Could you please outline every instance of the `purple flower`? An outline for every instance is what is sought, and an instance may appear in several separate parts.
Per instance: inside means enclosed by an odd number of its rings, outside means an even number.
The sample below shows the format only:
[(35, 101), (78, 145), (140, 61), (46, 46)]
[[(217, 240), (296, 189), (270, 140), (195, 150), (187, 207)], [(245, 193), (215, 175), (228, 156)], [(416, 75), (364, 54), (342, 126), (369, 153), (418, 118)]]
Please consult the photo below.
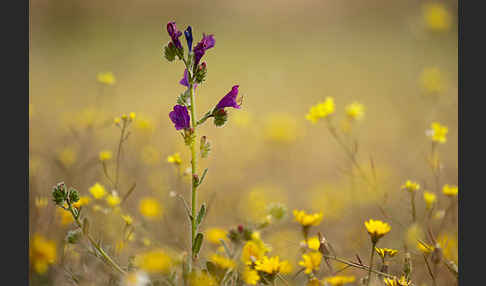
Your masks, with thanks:
[(175, 125), (176, 130), (185, 129), (191, 128), (190, 127), (190, 118), (187, 107), (181, 105), (177, 105), (173, 107), (173, 111), (169, 112), (169, 116), (171, 120)]
[[(182, 79), (181, 79), (179, 83), (184, 86), (188, 88), (190, 87), (188, 79), (188, 72), (186, 68), (184, 71), (184, 74)], [(198, 87), (197, 86), (197, 83), (194, 83), (194, 88)]]
[(200, 60), (204, 55), (206, 51), (207, 50), (215, 46), (215, 40), (213, 35), (207, 35), (203, 34), (203, 38), (202, 39), (194, 48), (195, 59), (195, 63), (196, 67), (198, 65)]
[(176, 48), (181, 49), (182, 49), (182, 46), (180, 41), (179, 38), (182, 34), (182, 32), (177, 29), (175, 21), (171, 22), (170, 21), (167, 25), (167, 30), (172, 40), (172, 41)]
[(188, 47), (189, 52), (191, 52), (192, 48), (193, 38), (192, 34), (192, 30), (191, 26), (188, 26), (184, 32), (184, 33)]
[(231, 91), (226, 94), (219, 102), (216, 107), (215, 110), (223, 109), (227, 107), (232, 107), (238, 109), (240, 109), (241, 105), (240, 106), (237, 102), (238, 91), (239, 85), (236, 85), (232, 87)]

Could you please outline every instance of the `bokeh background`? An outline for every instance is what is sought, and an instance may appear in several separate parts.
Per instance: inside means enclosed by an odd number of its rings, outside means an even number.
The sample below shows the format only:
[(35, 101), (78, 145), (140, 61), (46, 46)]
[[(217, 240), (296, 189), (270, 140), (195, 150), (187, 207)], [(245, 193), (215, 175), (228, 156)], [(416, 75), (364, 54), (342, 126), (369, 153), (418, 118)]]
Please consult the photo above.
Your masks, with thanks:
[[(120, 131), (113, 123), (113, 118), (132, 112), (136, 113), (129, 138), (123, 147), (119, 194), (124, 194), (136, 181), (136, 189), (121, 208), (135, 220), (135, 237), (115, 255), (125, 265), (130, 256), (155, 246), (167, 247), (176, 253), (187, 250), (188, 227), (182, 204), (173, 194), (178, 193), (189, 199), (189, 179), (178, 178), (176, 166), (167, 162), (167, 156), (180, 151), (183, 172), (190, 164), (190, 154), (167, 116), (184, 87), (178, 83), (183, 73), (183, 64), (166, 62), (161, 49), (170, 40), (164, 27), (168, 21), (175, 20), (181, 30), (191, 24), (196, 42), (205, 33), (215, 34), (216, 46), (207, 52), (208, 75), (205, 83), (197, 89), (198, 112), (201, 116), (237, 83), (244, 97), (242, 110), (231, 110), (229, 121), (224, 128), (216, 128), (210, 121), (199, 130), (213, 143), (210, 157), (201, 161), (201, 169), (209, 169), (204, 185), (199, 190), (200, 200), (209, 202), (209, 211), (203, 229), (220, 228), (226, 230), (240, 224), (252, 224), (264, 218), (269, 203), (278, 202), (286, 205), (289, 211), (287, 219), (264, 230), (261, 237), (272, 246), (272, 252), (290, 260), (296, 268), (301, 235), (291, 213), (294, 208), (324, 213), (323, 223), (315, 229), (325, 234), (340, 256), (368, 258), (369, 239), (362, 222), (372, 217), (391, 223), (392, 231), (381, 243), (387, 247), (412, 250), (416, 264), (413, 279), (417, 285), (432, 285), (411, 237), (427, 238), (425, 224), (410, 225), (409, 195), (399, 189), (408, 178), (419, 182), (423, 189), (435, 191), (435, 180), (427, 161), (432, 144), (425, 132), (435, 120), (448, 127), (447, 142), (439, 147), (442, 165), (440, 184), (457, 184), (458, 144), (458, 76), (457, 1), (354, 1), (309, 0), (297, 1), (276, 0), (262, 1), (125, 1), (31, 0), (30, 71), (30, 145), (29, 149), (30, 231), (56, 243), (56, 260), (42, 275), (31, 270), (31, 285), (68, 285), (66, 266), (79, 275), (97, 263), (73, 259), (63, 242), (67, 231), (74, 228), (72, 222), (56, 209), (49, 196), (54, 185), (62, 180), (88, 197), (90, 188), (97, 182), (111, 192), (98, 155), (101, 150), (116, 152)], [(355, 176), (349, 176), (350, 160), (328, 131), (324, 122), (313, 124), (305, 119), (308, 108), (330, 95), (336, 102), (335, 124), (339, 127), (345, 116), (345, 106), (356, 101), (365, 107), (365, 118), (355, 123), (346, 138), (359, 144), (358, 160), (367, 172), (373, 157), (380, 188), (372, 192)], [(96, 220), (99, 237), (114, 250), (124, 222), (108, 214), (111, 208), (103, 201), (92, 198), (85, 210)], [(163, 215), (157, 220), (146, 219), (139, 211), (139, 202), (146, 197), (156, 199)], [(457, 226), (452, 219), (442, 234), (449, 238), (449, 257), (457, 262)], [(96, 82), (99, 72), (112, 72), (117, 80), (112, 86)], [(453, 285), (455, 281), (444, 267), (439, 278), (442, 285)], [(98, 275), (85, 285), (103, 285), (107, 275)], [(421, 192), (417, 199), (419, 218), (425, 215)], [(447, 198), (441, 197), (440, 191), (437, 211), (448, 207)], [(208, 241), (202, 250), (209, 254), (214, 247)], [(354, 270), (346, 270), (360, 278), (365, 274)], [(112, 172), (113, 162), (108, 162), (108, 169)]]

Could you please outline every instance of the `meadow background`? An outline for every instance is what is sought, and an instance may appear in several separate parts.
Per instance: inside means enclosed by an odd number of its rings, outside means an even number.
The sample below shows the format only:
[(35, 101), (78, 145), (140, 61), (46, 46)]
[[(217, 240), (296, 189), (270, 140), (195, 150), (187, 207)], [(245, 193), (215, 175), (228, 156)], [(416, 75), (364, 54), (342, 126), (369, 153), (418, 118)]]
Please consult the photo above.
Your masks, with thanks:
[[(276, 202), (286, 205), (289, 211), (287, 219), (262, 231), (262, 239), (272, 245), (272, 252), (290, 260), (296, 270), (301, 236), (300, 229), (293, 220), (292, 209), (323, 212), (324, 220), (314, 229), (322, 232), (341, 256), (369, 258), (369, 239), (362, 222), (372, 217), (391, 223), (392, 231), (380, 243), (384, 248), (411, 249), (415, 262), (414, 282), (418, 285), (431, 285), (420, 253), (415, 249), (414, 237), (426, 237), (424, 224), (411, 226), (409, 195), (399, 188), (408, 178), (419, 182), (423, 188), (417, 197), (418, 217), (425, 215), (422, 190), (437, 191), (438, 210), (447, 208), (449, 202), (435, 188), (433, 175), (426, 159), (431, 150), (431, 140), (425, 134), (431, 123), (437, 121), (448, 127), (447, 142), (438, 146), (442, 164), (440, 184), (458, 185), (458, 78), (457, 1), (355, 1), (306, 0), (232, 1), (97, 1), (31, 0), (29, 147), (30, 234), (39, 234), (56, 244), (56, 260), (43, 275), (31, 270), (31, 285), (71, 285), (63, 263), (82, 276), (89, 268), (75, 267), (88, 262), (69, 254), (63, 241), (72, 224), (50, 200), (51, 188), (61, 180), (79, 190), (81, 195), (90, 196), (89, 189), (98, 182), (110, 192), (98, 155), (103, 150), (116, 151), (120, 133), (112, 119), (131, 112), (136, 112), (129, 139), (123, 146), (120, 193), (124, 194), (136, 181), (136, 189), (121, 208), (135, 219), (134, 238), (115, 250), (124, 221), (107, 213), (110, 208), (104, 201), (92, 199), (86, 207), (106, 245), (111, 245), (116, 258), (123, 264), (132, 256), (156, 246), (163, 246), (175, 252), (187, 251), (189, 227), (180, 201), (172, 195), (176, 192), (189, 199), (189, 179), (178, 179), (176, 166), (167, 162), (168, 156), (180, 151), (183, 169), (190, 167), (190, 154), (167, 116), (183, 88), (178, 82), (183, 74), (182, 65), (167, 62), (162, 55), (162, 48), (169, 40), (165, 27), (168, 21), (175, 20), (181, 30), (190, 24), (198, 42), (203, 32), (215, 35), (216, 46), (206, 54), (208, 76), (205, 83), (197, 89), (198, 113), (202, 116), (236, 83), (245, 97), (242, 110), (230, 110), (230, 120), (223, 129), (207, 124), (198, 130), (213, 142), (210, 157), (201, 161), (201, 169), (210, 168), (204, 184), (198, 191), (200, 199), (209, 202), (209, 210), (203, 229), (219, 228), (225, 230), (257, 221), (264, 217), (269, 204)], [(349, 176), (350, 161), (322, 122), (313, 124), (304, 118), (309, 108), (330, 95), (336, 102), (336, 125), (345, 117), (345, 106), (356, 101), (365, 106), (365, 117), (354, 124), (350, 137), (358, 141), (360, 164), (369, 172), (370, 156), (375, 163), (379, 189), (373, 192), (354, 175)], [(161, 218), (151, 221), (139, 212), (139, 202), (145, 198), (152, 198), (160, 204)], [(449, 236), (449, 257), (457, 263), (457, 225), (452, 219), (441, 234)], [(115, 85), (104, 85), (96, 81), (99, 72), (112, 72), (116, 79)], [(429, 16), (425, 4), (438, 3), (447, 13)], [(442, 268), (439, 285), (456, 285), (452, 275)], [(101, 274), (81, 285), (103, 285), (107, 275)], [(215, 246), (206, 241), (202, 253), (211, 253)], [(362, 277), (364, 273), (348, 268), (347, 273)], [(440, 87), (438, 92), (430, 92), (430, 82)], [(435, 26), (428, 17), (447, 24)], [(440, 72), (426, 76), (432, 67)]]

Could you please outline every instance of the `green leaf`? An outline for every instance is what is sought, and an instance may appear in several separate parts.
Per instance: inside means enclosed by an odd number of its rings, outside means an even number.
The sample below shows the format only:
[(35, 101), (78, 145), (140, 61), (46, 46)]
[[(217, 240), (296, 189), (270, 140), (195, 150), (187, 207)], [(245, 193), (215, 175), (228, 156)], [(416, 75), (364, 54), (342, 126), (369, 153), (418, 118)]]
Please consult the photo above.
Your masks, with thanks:
[(197, 216), (196, 222), (198, 226), (200, 225), (206, 213), (206, 205), (203, 203), (201, 206), (200, 210)]
[(202, 233), (198, 233), (194, 241), (193, 247), (192, 249), (195, 256), (197, 256), (201, 248), (203, 240), (203, 235)]
[(203, 172), (203, 173), (200, 180), (198, 182), (197, 186), (200, 186), (202, 184), (205, 177), (207, 173), (208, 169), (207, 167)]

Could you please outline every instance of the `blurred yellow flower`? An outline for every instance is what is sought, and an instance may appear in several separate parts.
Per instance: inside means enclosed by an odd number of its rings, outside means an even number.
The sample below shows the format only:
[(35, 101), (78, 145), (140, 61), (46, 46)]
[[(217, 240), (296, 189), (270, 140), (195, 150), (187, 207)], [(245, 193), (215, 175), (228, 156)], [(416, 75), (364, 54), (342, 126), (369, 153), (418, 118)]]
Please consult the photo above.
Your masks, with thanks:
[(127, 225), (132, 225), (133, 221), (133, 219), (130, 215), (126, 214), (127, 215), (121, 215), (122, 218)]
[(260, 281), (260, 278), (257, 271), (253, 270), (248, 267), (245, 267), (243, 273), (243, 279), (246, 284), (253, 285), (257, 285), (258, 281)]
[(448, 127), (444, 126), (437, 122), (433, 122), (431, 125), (431, 129), (427, 131), (427, 135), (430, 136), (433, 142), (444, 143), (447, 141), (446, 136), (448, 132)]
[(398, 250), (387, 248), (379, 248), (375, 247), (375, 250), (378, 255), (383, 259), (385, 259), (387, 257), (394, 257), (397, 253), (398, 255)]
[(145, 132), (149, 134), (153, 132), (155, 128), (152, 120), (146, 117), (142, 116), (140, 116), (137, 120), (135, 126), (135, 128), (143, 132)]
[(99, 160), (102, 161), (106, 161), (111, 160), (113, 155), (112, 151), (108, 150), (103, 150), (105, 151), (100, 151), (99, 156)]
[(222, 255), (216, 254), (212, 254), (208, 259), (216, 265), (223, 269), (231, 269), (235, 268), (236, 264), (234, 260), (228, 258)]
[(307, 286), (318, 286), (322, 285), (320, 281), (317, 278), (313, 277), (311, 278), (310, 278), (306, 285)]
[(357, 102), (354, 102), (346, 106), (346, 113), (349, 119), (354, 120), (360, 120), (363, 118), (364, 114), (364, 106), (361, 104)]
[(72, 148), (70, 147), (66, 147), (58, 152), (58, 158), (64, 167), (68, 167), (67, 168), (71, 166), (75, 163), (77, 159), (77, 155), (76, 151)]
[(402, 190), (405, 190), (411, 193), (413, 193), (419, 190), (420, 189), (420, 185), (416, 182), (410, 181), (412, 180), (407, 180), (401, 187)]
[(407, 286), (411, 284), (411, 282), (407, 280), (405, 276), (402, 276), (402, 277), (398, 279), (396, 278), (384, 278), (384, 284), (387, 286)]
[(141, 200), (139, 204), (139, 210), (142, 215), (148, 219), (157, 219), (161, 217), (162, 215), (162, 210), (161, 206), (155, 198), (147, 197)]
[(422, 252), (427, 254), (433, 252), (435, 248), (433, 246), (421, 241), (417, 241), (417, 243), (416, 245), (418, 250), (420, 250)]
[(32, 266), (32, 269), (37, 273), (42, 275), (46, 273), (50, 264), (54, 264), (57, 259), (57, 247), (55, 242), (47, 239), (43, 236), (37, 233), (32, 236), (29, 247), (29, 260)]
[(420, 83), (423, 89), (426, 94), (439, 94), (443, 92), (445, 88), (441, 72), (439, 68), (435, 67), (427, 67), (429, 68), (424, 68), (420, 76)]
[(169, 155), (167, 158), (167, 162), (170, 163), (177, 164), (175, 165), (180, 165), (182, 162), (180, 155), (180, 153), (178, 152), (174, 153), (173, 155)]
[(250, 114), (248, 111), (240, 110), (232, 115), (232, 120), (237, 126), (242, 127), (248, 127), (252, 119)]
[(323, 214), (321, 213), (307, 214), (304, 210), (298, 211), (300, 210), (294, 210), (293, 213), (296, 221), (300, 224), (305, 227), (310, 226), (316, 226), (320, 224), (323, 218)]
[(412, 247), (416, 246), (417, 242), (418, 241), (422, 240), (426, 237), (422, 228), (418, 223), (415, 223), (410, 225), (406, 231), (405, 236), (405, 243), (406, 241), (408, 247)]
[(226, 230), (219, 228), (208, 228), (206, 232), (206, 239), (210, 242), (214, 244), (220, 244), (220, 240), (228, 241)]
[(98, 73), (97, 76), (97, 81), (102, 84), (109, 85), (113, 85), (117, 82), (116, 81), (114, 74), (111, 72), (106, 72), (104, 73)]
[(130, 120), (134, 120), (136, 117), (136, 113), (134, 112), (130, 112), (129, 114), (129, 118)]
[(95, 183), (89, 190), (89, 191), (95, 199), (99, 199), (103, 198), (106, 194), (107, 193), (105, 189), (101, 184), (97, 183)]
[(58, 220), (62, 227), (70, 224), (74, 222), (74, 220), (71, 213), (68, 211), (60, 208), (56, 208), (56, 210), (58, 217), (59, 220)]
[(75, 203), (73, 203), (73, 206), (77, 208), (80, 208), (81, 206), (88, 205), (90, 203), (91, 199), (89, 196), (80, 196), (79, 200)]
[(449, 235), (450, 234), (440, 234), (437, 239), (437, 242), (440, 246), (442, 250), (443, 254), (446, 259), (454, 261), (456, 264), (458, 261), (458, 246), (457, 237)]
[(140, 254), (136, 256), (134, 261), (136, 266), (145, 271), (152, 274), (159, 273), (164, 273), (164, 274), (168, 273), (173, 263), (171, 257), (162, 249), (156, 249)]
[(115, 125), (119, 125), (121, 121), (122, 120), (118, 117), (115, 117), (113, 121)]
[(263, 244), (258, 243), (254, 241), (247, 241), (243, 247), (241, 257), (242, 262), (246, 263), (250, 263), (263, 257), (267, 251)]
[(36, 197), (35, 200), (35, 206), (39, 208), (43, 208), (47, 206), (48, 204), (48, 198), (46, 197)]
[(112, 193), (107, 196), (106, 199), (107, 202), (109, 206), (114, 207), (120, 204), (121, 200), (116, 191), (112, 191)]
[(423, 15), (426, 25), (429, 30), (436, 31), (445, 31), (449, 29), (451, 25), (452, 19), (451, 15), (447, 8), (441, 3), (428, 3), (423, 5)]
[(215, 278), (212, 277), (209, 273), (205, 272), (193, 272), (190, 274), (189, 281), (189, 285), (192, 286), (215, 286), (219, 285)]
[(351, 283), (355, 281), (355, 277), (353, 276), (347, 276), (335, 275), (337, 276), (328, 277), (324, 279), (324, 281), (333, 286), (341, 286), (345, 284)]
[(278, 256), (272, 257), (263, 256), (262, 258), (257, 260), (255, 263), (255, 270), (261, 271), (273, 275), (271, 274), (284, 273), (289, 273), (291, 268), (289, 262), (285, 260), (280, 262), (280, 258)]
[(264, 130), (266, 139), (277, 142), (291, 142), (295, 141), (297, 137), (298, 127), (297, 122), (294, 117), (288, 114), (282, 113), (274, 113), (268, 115), (265, 119)]
[(148, 165), (153, 165), (157, 164), (160, 160), (161, 158), (161, 154), (158, 149), (153, 146), (149, 145), (143, 147), (141, 154), (141, 158), (144, 163)]
[(137, 271), (135, 272), (130, 272), (124, 275), (123, 280), (123, 286), (141, 286), (150, 285), (150, 280), (148, 276), (145, 272), (141, 271)]
[(334, 99), (331, 97), (326, 97), (326, 99), (322, 102), (315, 105), (311, 107), (307, 115), (306, 114), (306, 119), (312, 122), (312, 123), (316, 123), (320, 118), (325, 118), (334, 113), (335, 109)]
[(427, 191), (424, 191), (423, 197), (426, 204), (426, 208), (429, 210), (430, 210), (437, 200), (437, 198), (435, 194)]
[(442, 191), (444, 195), (448, 196), (453, 197), (458, 195), (458, 187), (454, 185), (450, 185), (446, 184), (445, 186), (444, 184)]
[(320, 264), (322, 260), (322, 254), (319, 252), (311, 252), (302, 255), (302, 260), (298, 262), (300, 266), (306, 267), (305, 268), (305, 273), (308, 274), (312, 273), (314, 270), (318, 270), (320, 266)]
[(320, 246), (320, 242), (317, 236), (313, 236), (308, 239), (307, 242), (303, 241), (300, 242), (305, 245), (309, 248), (316, 251), (318, 250)]
[(365, 226), (371, 238), (373, 243), (375, 243), (382, 237), (388, 233), (391, 229), (390, 225), (386, 223), (379, 220), (375, 220), (371, 219), (369, 221), (365, 221)]

